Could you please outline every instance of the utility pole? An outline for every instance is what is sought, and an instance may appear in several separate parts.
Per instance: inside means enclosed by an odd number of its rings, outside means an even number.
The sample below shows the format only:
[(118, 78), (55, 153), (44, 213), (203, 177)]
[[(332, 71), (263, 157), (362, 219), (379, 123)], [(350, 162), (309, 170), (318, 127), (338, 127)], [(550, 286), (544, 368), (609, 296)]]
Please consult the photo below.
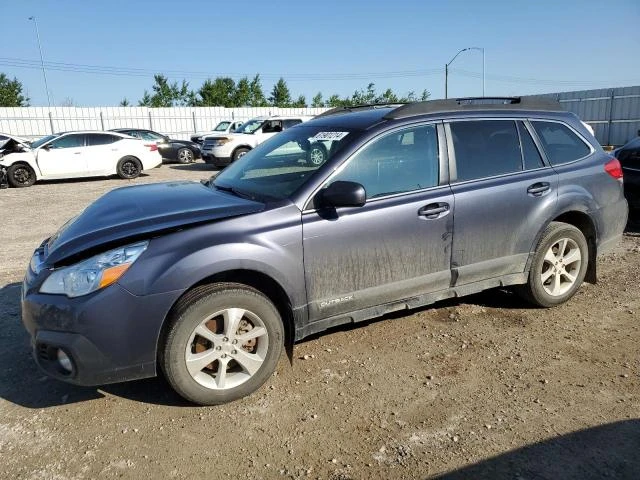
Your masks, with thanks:
[(445, 99), (449, 98), (448, 97), (448, 68), (451, 63), (456, 59), (459, 54), (465, 51), (472, 50), (478, 50), (482, 52), (483, 60), (482, 75), (483, 73), (482, 82), (482, 96), (485, 97), (485, 49), (481, 47), (469, 47), (459, 50), (455, 55), (445, 66)]
[(37, 20), (35, 16), (30, 16), (29, 19), (33, 21), (35, 25), (36, 32), (38, 45), (39, 50), (44, 81), (47, 98), (48, 106), (50, 110), (51, 104), (49, 91), (47, 82), (46, 73), (43, 57), (42, 49), (41, 44), (38, 27)]

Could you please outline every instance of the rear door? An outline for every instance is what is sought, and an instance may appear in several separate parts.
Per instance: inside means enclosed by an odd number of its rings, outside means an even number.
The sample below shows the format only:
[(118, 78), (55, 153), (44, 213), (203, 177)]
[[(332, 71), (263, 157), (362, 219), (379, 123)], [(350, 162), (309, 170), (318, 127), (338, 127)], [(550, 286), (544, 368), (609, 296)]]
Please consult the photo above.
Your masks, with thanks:
[(56, 139), (37, 150), (37, 159), (38, 165), (44, 177), (51, 178), (63, 178), (79, 176), (83, 176), (87, 174), (87, 167), (85, 155), (85, 134), (79, 133), (70, 133)]
[(126, 152), (120, 152), (120, 141), (122, 137), (106, 133), (90, 133), (86, 135), (86, 143), (87, 143), (85, 155), (89, 174), (96, 175), (111, 174), (116, 172), (116, 163), (121, 157), (126, 155)]
[(558, 176), (551, 166), (545, 164), (532, 134), (531, 124), (519, 119), (454, 120), (446, 124), (448, 145), (452, 147), (450, 156), (451, 186), (455, 201), (452, 265), (455, 285), (462, 285), (523, 272), (536, 237), (546, 220), (548, 211), (553, 208), (557, 200)]
[(353, 155), (325, 186), (339, 180), (354, 181), (363, 185), (367, 193), (367, 203), (361, 207), (343, 207), (329, 211), (310, 207), (302, 213), (304, 260), (310, 322), (447, 288), (450, 281), (450, 256), (453, 196), (448, 185), (440, 177), (440, 159), (445, 154), (439, 150), (438, 127), (434, 124), (424, 124), (400, 129), (377, 137)]

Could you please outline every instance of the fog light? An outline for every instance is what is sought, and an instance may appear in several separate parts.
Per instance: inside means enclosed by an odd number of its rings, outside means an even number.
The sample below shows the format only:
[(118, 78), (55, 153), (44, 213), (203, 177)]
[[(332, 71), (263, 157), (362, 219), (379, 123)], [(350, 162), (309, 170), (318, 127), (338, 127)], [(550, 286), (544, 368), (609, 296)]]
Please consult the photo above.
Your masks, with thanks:
[(63, 370), (68, 373), (71, 373), (73, 370), (73, 368), (71, 360), (69, 357), (62, 349), (58, 349), (57, 352), (57, 357), (58, 363)]

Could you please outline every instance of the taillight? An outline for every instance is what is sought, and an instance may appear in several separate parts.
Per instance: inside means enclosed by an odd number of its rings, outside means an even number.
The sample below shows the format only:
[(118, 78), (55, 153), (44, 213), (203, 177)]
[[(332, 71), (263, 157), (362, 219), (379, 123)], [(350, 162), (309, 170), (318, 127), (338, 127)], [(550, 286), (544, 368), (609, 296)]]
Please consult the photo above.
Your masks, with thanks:
[(149, 148), (151, 152), (156, 151), (158, 151), (158, 148), (157, 144), (145, 144), (145, 146), (149, 147)]
[(622, 182), (623, 178), (623, 173), (622, 168), (620, 162), (615, 158), (613, 158), (604, 165), (604, 170), (615, 179)]

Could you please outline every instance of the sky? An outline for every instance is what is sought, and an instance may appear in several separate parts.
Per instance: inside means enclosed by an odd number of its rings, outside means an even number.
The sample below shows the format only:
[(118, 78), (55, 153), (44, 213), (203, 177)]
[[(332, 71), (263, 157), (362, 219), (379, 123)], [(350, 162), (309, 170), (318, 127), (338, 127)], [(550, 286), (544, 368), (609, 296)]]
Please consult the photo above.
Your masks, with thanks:
[[(33, 106), (45, 106), (47, 102), (34, 23), (27, 18), (35, 15), (38, 25), (52, 105), (115, 106), (125, 97), (134, 105), (152, 87), (154, 73), (165, 73), (171, 80), (185, 81), (196, 91), (207, 77), (230, 76), (236, 79), (260, 73), (266, 96), (280, 76), (284, 77), (294, 98), (302, 94), (310, 101), (317, 92), (347, 96), (373, 82), (379, 92), (389, 88), (401, 95), (428, 90), (433, 98), (444, 98), (445, 66), (461, 49), (472, 47), (485, 49), (485, 93), (489, 96), (505, 96), (625, 86), (640, 85), (640, 0), (466, 0), (321, 0), (219, 1), (107, 0), (0, 0), (2, 31), (0, 43), (0, 72), (21, 81)], [(448, 97), (481, 96), (483, 89), (483, 54), (479, 49), (461, 52), (449, 66)]]

